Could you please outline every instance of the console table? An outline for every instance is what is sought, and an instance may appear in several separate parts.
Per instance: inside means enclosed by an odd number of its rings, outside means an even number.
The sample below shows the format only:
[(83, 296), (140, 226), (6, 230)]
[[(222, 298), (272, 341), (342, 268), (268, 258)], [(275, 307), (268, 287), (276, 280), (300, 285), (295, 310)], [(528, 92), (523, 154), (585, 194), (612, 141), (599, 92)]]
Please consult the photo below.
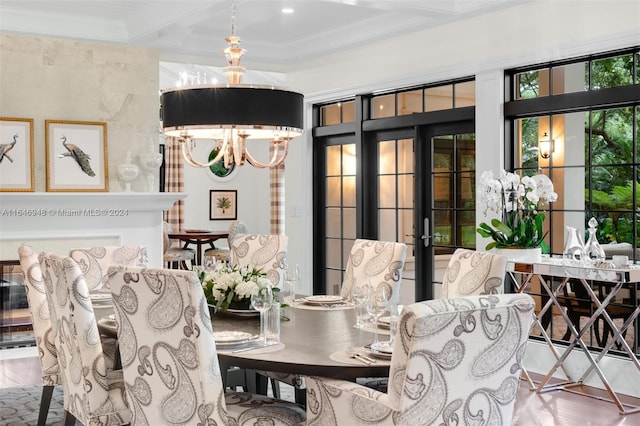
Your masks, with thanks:
[[(534, 276), (538, 279), (542, 288), (543, 298), (543, 306), (536, 316), (534, 326), (539, 328), (542, 336), (556, 359), (555, 363), (536, 387), (524, 368), (523, 372), (531, 387), (539, 393), (550, 390), (565, 389), (581, 385), (591, 374), (596, 373), (621, 414), (628, 414), (640, 411), (640, 407), (621, 402), (605, 376), (599, 364), (612, 347), (617, 342), (636, 368), (637, 376), (628, 379), (640, 383), (640, 362), (622, 335), (640, 314), (640, 307), (638, 303), (638, 290), (640, 286), (640, 265), (630, 265), (624, 269), (608, 269), (576, 264), (559, 258), (545, 258), (540, 262), (532, 263), (508, 261), (507, 272), (515, 284), (518, 292), (525, 292), (530, 289)], [(567, 314), (564, 307), (558, 300), (569, 280), (582, 286), (596, 308), (585, 325), (578, 330)], [(555, 305), (571, 333), (571, 341), (565, 351), (560, 356), (545, 330), (543, 318)], [(590, 351), (583, 337), (599, 317), (609, 325), (613, 336), (602, 349), (600, 353), (595, 354)], [(616, 325), (606, 309), (624, 287), (630, 291), (630, 300), (635, 301), (635, 307), (620, 327)], [(583, 351), (591, 366), (578, 378), (573, 377), (564, 364), (574, 349)], [(562, 370), (567, 380), (559, 383), (548, 383), (558, 369)], [(593, 281), (607, 284), (609, 292), (604, 294), (593, 290)], [(561, 279), (559, 286), (548, 282), (549, 276)], [(636, 328), (636, 341), (640, 334)], [(516, 278), (515, 274), (521, 274), (521, 279)]]

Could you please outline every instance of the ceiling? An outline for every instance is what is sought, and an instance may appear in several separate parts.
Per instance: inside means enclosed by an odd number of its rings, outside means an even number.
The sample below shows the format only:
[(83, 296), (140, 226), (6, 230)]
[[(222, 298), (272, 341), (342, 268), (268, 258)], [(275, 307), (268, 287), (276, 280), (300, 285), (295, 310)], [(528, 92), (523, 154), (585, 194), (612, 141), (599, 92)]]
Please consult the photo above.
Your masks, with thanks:
[[(235, 33), (243, 39), (241, 46), (248, 50), (241, 63), (246, 67), (266, 71), (285, 72), (296, 68), (306, 61), (372, 42), (440, 25), (535, 0), (237, 0)], [(158, 49), (162, 61), (225, 66), (222, 50), (226, 47), (224, 38), (231, 34), (233, 0), (194, 1), (190, 0), (80, 0), (0, 0), (0, 31), (36, 35), (115, 43)], [(295, 9), (292, 14), (281, 13), (284, 7)]]

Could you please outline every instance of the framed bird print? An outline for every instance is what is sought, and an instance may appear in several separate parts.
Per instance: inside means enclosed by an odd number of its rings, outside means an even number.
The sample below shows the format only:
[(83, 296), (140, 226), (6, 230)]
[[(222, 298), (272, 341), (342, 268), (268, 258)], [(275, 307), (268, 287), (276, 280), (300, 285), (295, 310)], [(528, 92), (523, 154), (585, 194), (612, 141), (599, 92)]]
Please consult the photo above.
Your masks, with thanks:
[(59, 120), (45, 120), (46, 140), (46, 186), (48, 192), (108, 192), (107, 130), (105, 122), (65, 121)]
[(33, 131), (33, 119), (25, 118), (14, 118), (0, 117), (0, 191), (7, 192), (33, 192), (35, 187), (34, 182)]

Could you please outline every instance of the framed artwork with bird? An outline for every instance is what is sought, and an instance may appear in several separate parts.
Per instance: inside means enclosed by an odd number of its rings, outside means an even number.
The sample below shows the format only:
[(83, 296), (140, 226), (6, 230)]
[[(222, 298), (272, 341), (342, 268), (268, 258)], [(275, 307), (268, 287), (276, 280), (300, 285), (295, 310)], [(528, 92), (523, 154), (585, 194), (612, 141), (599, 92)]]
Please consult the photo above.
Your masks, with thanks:
[(46, 186), (48, 192), (108, 192), (107, 130), (106, 122), (73, 121), (55, 120), (45, 120), (46, 140)]
[(18, 118), (0, 117), (0, 191), (7, 192), (33, 192), (35, 187), (34, 183), (33, 130), (33, 119), (27, 118)]

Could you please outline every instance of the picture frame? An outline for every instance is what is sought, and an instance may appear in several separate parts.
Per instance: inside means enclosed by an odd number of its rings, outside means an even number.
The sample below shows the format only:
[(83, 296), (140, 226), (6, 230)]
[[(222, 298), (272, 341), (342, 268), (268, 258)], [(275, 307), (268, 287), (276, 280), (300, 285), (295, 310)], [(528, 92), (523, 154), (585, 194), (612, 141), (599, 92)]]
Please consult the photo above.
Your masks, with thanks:
[(0, 117), (0, 191), (5, 192), (32, 192), (35, 190), (34, 177), (34, 142), (33, 137), (34, 121), (30, 118), (22, 118)]
[(210, 207), (209, 212), (210, 220), (237, 220), (237, 190), (210, 190)]
[(46, 142), (46, 191), (51, 192), (108, 192), (107, 130), (106, 122), (75, 121), (57, 120), (45, 120)]

